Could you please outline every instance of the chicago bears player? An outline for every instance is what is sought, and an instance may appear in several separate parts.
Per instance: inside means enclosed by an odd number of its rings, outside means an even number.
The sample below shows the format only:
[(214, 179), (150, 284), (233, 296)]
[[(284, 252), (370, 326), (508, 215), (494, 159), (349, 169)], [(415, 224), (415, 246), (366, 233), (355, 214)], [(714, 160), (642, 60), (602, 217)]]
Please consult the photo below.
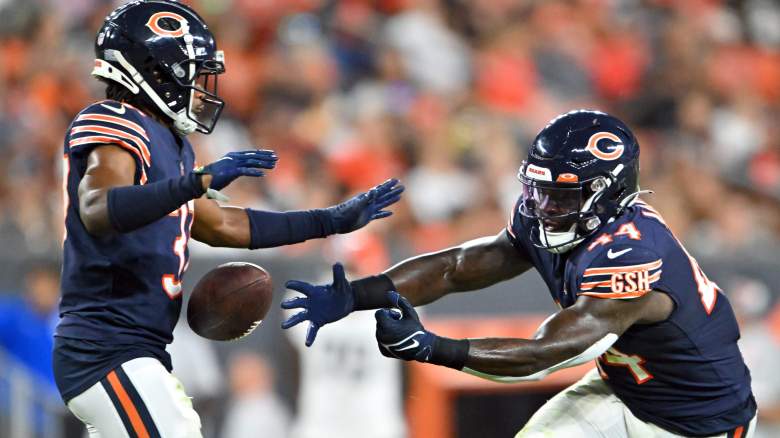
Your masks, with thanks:
[(107, 83), (107, 100), (90, 105), (76, 116), (64, 140), (66, 227), (62, 281), (61, 320), (57, 328), (53, 365), (59, 391), (70, 410), (87, 425), (91, 437), (200, 437), (200, 421), (178, 381), (170, 374), (171, 362), (166, 350), (181, 309), (181, 280), (188, 264), (187, 243), (190, 237), (211, 245), (252, 249), (290, 244), (336, 233), (347, 233), (392, 213), (382, 210), (397, 201), (403, 188), (393, 179), (339, 205), (323, 209), (279, 213), (221, 206), (210, 198), (223, 196), (218, 191), (240, 176), (260, 177), (278, 161), (275, 152), (266, 150), (235, 151), (208, 165), (195, 168), (193, 150), (186, 136), (195, 131), (211, 133), (225, 104), (216, 93), (217, 77), (224, 72), (224, 59), (205, 23), (190, 7), (168, 0), (147, 0), (131, 2), (111, 12), (97, 35), (93, 75)]
[[(282, 323), (286, 328), (306, 320), (311, 321), (307, 344), (311, 344), (319, 328), (356, 310), (378, 308), (376, 336), (381, 351), (385, 356), (446, 366), (492, 380), (508, 382), (542, 378), (550, 372), (596, 359), (596, 367), (577, 383), (555, 396), (530, 419), (517, 437), (750, 437), (756, 421), (756, 405), (750, 388), (750, 375), (737, 346), (739, 329), (728, 301), (667, 227), (658, 211), (638, 199), (639, 145), (628, 127), (612, 116), (597, 111), (574, 111), (555, 118), (538, 134), (519, 173), (523, 193), (510, 216), (509, 226), (496, 236), (479, 239), (449, 249), (409, 259), (376, 276), (347, 282), (339, 264), (334, 267), (334, 283), (322, 287), (292, 280), (287, 286), (306, 295), (283, 302), (283, 307), (305, 309)], [(532, 339), (479, 339), (455, 340), (437, 336), (424, 328), (411, 305), (427, 304), (448, 293), (478, 289), (518, 275), (532, 267), (540, 273), (561, 310), (547, 320)]]

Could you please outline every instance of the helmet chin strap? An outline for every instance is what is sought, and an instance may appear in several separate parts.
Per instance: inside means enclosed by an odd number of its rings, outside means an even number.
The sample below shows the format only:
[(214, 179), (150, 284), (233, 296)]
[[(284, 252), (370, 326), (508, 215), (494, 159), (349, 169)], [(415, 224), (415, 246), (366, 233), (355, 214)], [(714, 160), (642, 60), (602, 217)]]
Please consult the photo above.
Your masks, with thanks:
[(116, 61), (131, 74), (133, 81), (143, 90), (162, 112), (173, 120), (174, 124), (174, 130), (181, 135), (188, 135), (196, 131), (197, 124), (186, 116), (186, 108), (179, 113), (177, 113), (171, 110), (140, 74), (124, 57), (119, 51), (113, 50), (106, 50), (107, 58), (112, 58)]
[[(543, 222), (539, 220), (539, 227), (540, 241), (546, 250), (552, 253), (557, 254), (565, 253), (572, 249), (584, 240), (586, 236), (579, 236), (577, 233), (577, 225), (576, 221), (567, 231), (551, 232), (545, 231)], [(584, 202), (580, 212), (586, 212), (592, 207), (593, 203), (601, 197), (606, 189), (611, 185), (611, 180), (605, 178), (600, 188), (590, 197)], [(600, 222), (597, 218), (592, 217), (591, 220), (595, 219), (597, 222), (593, 229), (597, 227)]]
[[(576, 232), (577, 224), (573, 224), (569, 230), (558, 232), (548, 232), (544, 230), (544, 224), (539, 220), (540, 232), (540, 242), (544, 245), (546, 250), (555, 254), (561, 254), (569, 251), (583, 241), (586, 237), (578, 237)], [(634, 203), (637, 198), (642, 194), (654, 192), (650, 190), (640, 190), (625, 197), (620, 203), (620, 210)], [(611, 222), (616, 218), (612, 217), (608, 222)], [(589, 201), (593, 199), (592, 196)]]
[(539, 232), (540, 241), (546, 250), (552, 253), (557, 254), (565, 253), (573, 248), (584, 240), (584, 237), (577, 237), (576, 228), (578, 224), (574, 223), (568, 231), (552, 232), (545, 231), (543, 222), (540, 219), (539, 224), (540, 227)]

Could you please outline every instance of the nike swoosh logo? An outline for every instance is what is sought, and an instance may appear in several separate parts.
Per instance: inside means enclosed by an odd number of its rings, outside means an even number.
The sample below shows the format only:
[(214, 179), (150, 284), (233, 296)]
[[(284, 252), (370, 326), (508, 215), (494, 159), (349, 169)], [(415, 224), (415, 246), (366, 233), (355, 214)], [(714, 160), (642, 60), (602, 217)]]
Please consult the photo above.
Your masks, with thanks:
[[(418, 341), (412, 338), (418, 335), (424, 334), (425, 332), (419, 330), (400, 341), (393, 344), (383, 344), (383, 346), (389, 350), (394, 351), (402, 351), (418, 347), (420, 345)], [(406, 347), (400, 348), (393, 348), (404, 344), (411, 339), (412, 343)]]
[(614, 252), (610, 249), (608, 250), (607, 257), (610, 259), (614, 259), (632, 250), (634, 248), (628, 248), (622, 251)]
[(125, 114), (126, 110), (126, 109), (123, 105), (118, 108), (117, 108), (103, 104), (99, 104), (103, 107), (117, 114), (121, 115)]
[(411, 344), (405, 347), (396, 349), (395, 351), (402, 351), (412, 349), (417, 347), (420, 345), (418, 341), (415, 339), (413, 339)]

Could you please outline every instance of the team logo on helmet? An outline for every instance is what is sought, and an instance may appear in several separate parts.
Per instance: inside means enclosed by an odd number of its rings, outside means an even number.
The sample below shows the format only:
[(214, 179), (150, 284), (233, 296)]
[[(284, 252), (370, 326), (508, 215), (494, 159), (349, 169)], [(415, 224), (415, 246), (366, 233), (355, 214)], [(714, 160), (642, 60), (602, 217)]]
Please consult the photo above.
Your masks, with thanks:
[[(166, 12), (157, 12), (151, 16), (146, 24), (151, 30), (151, 31), (157, 35), (165, 37), (181, 37), (185, 35), (188, 24), (187, 20), (182, 16), (172, 12), (164, 11)], [(173, 19), (179, 23), (178, 29), (168, 30), (160, 26), (160, 20), (165, 19), (166, 18)]]
[[(610, 161), (620, 158), (624, 152), (624, 146), (620, 138), (614, 134), (609, 132), (599, 132), (592, 135), (589, 139), (586, 149), (595, 156), (600, 159)], [(603, 140), (607, 139), (615, 142), (614, 149), (610, 153), (599, 149), (599, 141)]]

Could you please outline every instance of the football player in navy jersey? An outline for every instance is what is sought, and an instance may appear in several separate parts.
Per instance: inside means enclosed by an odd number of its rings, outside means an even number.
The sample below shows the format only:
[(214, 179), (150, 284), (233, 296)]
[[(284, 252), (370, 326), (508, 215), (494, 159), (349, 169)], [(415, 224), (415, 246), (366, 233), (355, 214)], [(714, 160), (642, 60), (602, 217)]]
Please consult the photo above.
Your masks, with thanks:
[[(542, 378), (553, 371), (595, 359), (596, 366), (579, 381), (547, 402), (516, 436), (521, 437), (750, 437), (756, 424), (756, 406), (750, 387), (750, 375), (737, 346), (739, 329), (728, 300), (667, 227), (659, 213), (638, 198), (639, 145), (628, 127), (616, 118), (601, 112), (582, 110), (564, 114), (551, 121), (537, 136), (518, 174), (523, 189), (505, 231), (451, 248), (407, 260), (379, 275), (347, 282), (340, 264), (334, 267), (334, 283), (320, 286), (293, 280), (286, 286), (305, 295), (282, 302), (282, 308), (304, 308), (282, 324), (285, 328), (309, 320), (308, 345), (312, 343), (319, 328), (356, 310), (376, 309), (376, 340), (384, 356), (445, 366), (499, 382), (514, 382)], [(438, 336), (424, 328), (412, 306), (427, 304), (449, 293), (479, 289), (516, 276), (532, 268), (540, 273), (561, 310), (546, 320), (532, 339), (485, 338), (456, 340)]]
[(171, 360), (165, 349), (181, 311), (181, 279), (188, 265), (187, 241), (192, 238), (214, 246), (256, 249), (296, 243), (337, 233), (348, 233), (392, 212), (382, 210), (397, 201), (403, 188), (392, 179), (335, 207), (305, 211), (273, 212), (220, 206), (212, 198), (223, 198), (219, 191), (241, 176), (259, 177), (276, 165), (277, 155), (268, 149), (233, 152), (210, 164), (196, 168), (193, 150), (186, 136), (196, 131), (211, 133), (225, 104), (216, 93), (217, 77), (224, 72), (224, 59), (204, 21), (189, 6), (169, 0), (139, 0), (121, 6), (109, 15), (97, 36), (93, 75), (107, 83), (107, 100), (92, 104), (77, 115), (68, 130), (64, 143), (66, 226), (59, 325), (56, 330), (53, 366), (57, 385), (69, 409), (86, 424), (91, 437), (159, 437), (168, 438), (201, 437), (200, 422), (180, 384), (171, 374)]

